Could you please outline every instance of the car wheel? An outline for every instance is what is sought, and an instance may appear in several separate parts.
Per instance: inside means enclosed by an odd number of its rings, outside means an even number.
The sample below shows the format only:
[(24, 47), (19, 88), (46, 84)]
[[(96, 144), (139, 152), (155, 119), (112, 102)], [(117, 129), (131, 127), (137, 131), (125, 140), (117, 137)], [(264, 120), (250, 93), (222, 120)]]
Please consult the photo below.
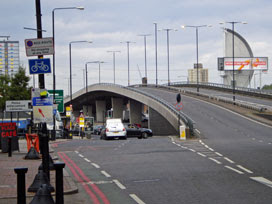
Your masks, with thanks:
[(142, 139), (142, 135), (137, 137), (138, 139)]
[(148, 138), (148, 134), (145, 132), (143, 133), (142, 134), (142, 138), (147, 139)]

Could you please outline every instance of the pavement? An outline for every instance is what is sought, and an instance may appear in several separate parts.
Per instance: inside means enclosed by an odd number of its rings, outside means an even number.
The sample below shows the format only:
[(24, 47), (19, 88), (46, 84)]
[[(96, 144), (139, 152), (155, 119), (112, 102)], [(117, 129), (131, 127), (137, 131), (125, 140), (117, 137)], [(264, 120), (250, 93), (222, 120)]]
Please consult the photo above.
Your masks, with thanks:
[[(27, 153), (27, 145), (25, 139), (19, 139), (19, 151), (15, 151), (12, 153), (12, 157), (8, 157), (8, 153), (4, 153), (0, 152), (0, 204), (6, 204), (4, 203), (10, 204), (17, 203), (17, 173), (16, 175), (13, 168), (24, 167), (28, 168), (26, 175), (26, 181), (27, 203), (31, 202), (36, 193), (31, 193), (27, 192), (27, 190), (34, 180), (35, 177), (38, 172), (38, 168), (42, 162), (42, 159), (33, 160), (29, 160), (23, 159)], [(64, 198), (67, 194), (70, 198), (71, 194), (78, 194), (78, 188), (76, 184), (73, 180), (69, 175), (65, 169), (63, 171), (64, 194)], [(50, 140), (49, 151), (51, 156), (55, 162), (56, 156), (53, 147), (55, 142)], [(50, 171), (50, 184), (55, 188), (55, 170)], [(55, 194), (56, 193), (52, 193), (53, 199)]]

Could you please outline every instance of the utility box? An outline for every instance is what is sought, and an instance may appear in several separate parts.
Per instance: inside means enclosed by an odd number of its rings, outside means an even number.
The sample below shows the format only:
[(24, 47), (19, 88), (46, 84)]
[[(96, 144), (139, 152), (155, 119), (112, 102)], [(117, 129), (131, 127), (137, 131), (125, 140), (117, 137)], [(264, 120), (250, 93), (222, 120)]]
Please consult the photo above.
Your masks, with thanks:
[(186, 140), (186, 130), (185, 132), (186, 127), (184, 126), (180, 126), (179, 129), (179, 134), (180, 140)]

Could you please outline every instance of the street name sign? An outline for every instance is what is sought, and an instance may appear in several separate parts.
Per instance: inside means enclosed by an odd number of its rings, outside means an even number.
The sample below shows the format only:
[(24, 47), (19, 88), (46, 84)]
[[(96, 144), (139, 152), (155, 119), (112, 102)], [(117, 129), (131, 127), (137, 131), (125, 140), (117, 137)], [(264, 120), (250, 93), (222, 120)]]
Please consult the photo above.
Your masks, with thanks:
[(29, 73), (32, 74), (38, 74), (51, 73), (51, 69), (50, 60), (49, 58), (45, 58), (43, 59), (29, 59)]
[(51, 37), (47, 38), (41, 38), (29, 39), (25, 39), (25, 42), (26, 54), (28, 57), (31, 56), (48, 55), (53, 55), (54, 53), (54, 49), (53, 38)]
[(31, 104), (31, 100), (15, 100), (11, 101), (6, 101), (6, 111), (9, 112), (20, 112), (24, 111), (27, 112), (32, 111)]

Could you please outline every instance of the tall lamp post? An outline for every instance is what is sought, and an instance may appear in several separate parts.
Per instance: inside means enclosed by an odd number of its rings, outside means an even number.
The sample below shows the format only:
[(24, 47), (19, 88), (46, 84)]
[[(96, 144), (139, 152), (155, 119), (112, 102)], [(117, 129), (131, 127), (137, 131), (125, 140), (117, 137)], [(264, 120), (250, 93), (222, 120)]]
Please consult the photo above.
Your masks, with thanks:
[(204, 27), (211, 27), (211, 25), (200, 25), (196, 26), (188, 25), (182, 25), (181, 28), (185, 29), (187, 27), (191, 28), (195, 28), (196, 30), (196, 58), (197, 74), (197, 92), (199, 92), (199, 62), (198, 47), (198, 29)]
[[(90, 62), (86, 62), (89, 63), (95, 63), (99, 64), (99, 85), (101, 82), (101, 64), (103, 63), (107, 63), (103, 61), (92, 61)], [(87, 77), (87, 72), (86, 75)], [(86, 81), (87, 81), (87, 80), (86, 79)], [(87, 83), (87, 85), (88, 85), (88, 84)]]
[(168, 67), (167, 65), (168, 69), (168, 86), (170, 86), (170, 66), (169, 51), (169, 32), (173, 30), (173, 31), (177, 31), (178, 30), (167, 28), (165, 29), (161, 29), (164, 31), (166, 31), (167, 35), (167, 63)]
[(158, 84), (158, 80), (157, 67), (158, 63), (157, 62), (157, 30), (158, 32), (157, 27), (157, 23), (154, 23), (155, 27), (155, 59), (156, 73), (156, 87)]
[(113, 72), (114, 74), (113, 73), (114, 79), (114, 85), (115, 83), (115, 53), (119, 53), (122, 51), (108, 51), (106, 52), (113, 53)]
[(233, 63), (232, 61), (233, 67), (233, 80), (232, 84), (233, 90), (233, 103), (235, 106), (235, 73), (234, 75), (235, 67), (235, 55), (234, 51), (235, 53), (234, 40), (234, 36), (235, 32), (234, 29), (234, 25), (239, 23), (243, 24), (247, 24), (246, 22), (236, 21), (232, 21), (228, 22), (220, 22), (220, 24), (224, 24), (229, 23), (227, 24), (232, 24), (232, 53)]
[[(55, 97), (56, 83), (55, 66), (55, 24), (54, 20), (55, 16), (55, 11), (58, 10), (73, 9), (84, 10), (84, 7), (64, 7), (62, 8), (54, 8), (52, 11), (52, 27), (53, 43), (53, 50), (54, 48), (53, 57), (53, 102), (55, 105)], [(56, 124), (55, 119), (55, 114), (53, 117), (53, 140), (55, 140), (55, 122)]]
[(126, 41), (124, 42), (119, 42), (122, 43), (126, 43), (127, 45), (127, 52), (128, 66), (128, 87), (130, 84), (130, 71), (129, 73), (130, 69), (129, 71), (130, 67), (129, 54), (129, 47), (130, 43), (134, 43), (136, 42)]
[[(69, 53), (70, 69), (70, 109), (71, 109), (70, 111), (72, 112), (72, 63), (71, 54), (71, 50), (72, 46), (70, 46), (74, 43), (93, 43), (90, 41), (71, 41), (69, 44)], [(71, 119), (70, 122), (70, 131), (72, 128)]]
[(141, 34), (137, 36), (141, 36), (144, 37), (144, 46), (145, 60), (145, 76), (147, 79), (147, 62), (146, 47), (146, 37), (152, 35), (150, 34)]

